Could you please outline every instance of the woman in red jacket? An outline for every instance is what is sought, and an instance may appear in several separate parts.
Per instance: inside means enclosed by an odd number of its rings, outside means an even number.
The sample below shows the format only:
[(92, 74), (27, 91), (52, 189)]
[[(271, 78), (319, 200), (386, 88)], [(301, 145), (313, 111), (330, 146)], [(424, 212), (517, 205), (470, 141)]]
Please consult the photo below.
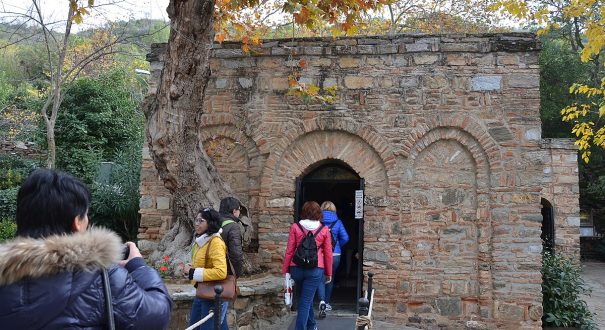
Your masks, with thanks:
[[(317, 330), (317, 324), (314, 317), (313, 307), (313, 300), (316, 292), (319, 286), (331, 282), (333, 255), (330, 236), (328, 228), (321, 224), (322, 216), (322, 211), (318, 203), (312, 201), (304, 203), (301, 214), (301, 220), (291, 226), (282, 271), (284, 275), (290, 272), (291, 278), (295, 281), (297, 289), (299, 293), (298, 308), (296, 323), (296, 330)], [(313, 235), (317, 252), (317, 258), (311, 257), (303, 262), (300, 257), (302, 251), (299, 248), (309, 233)], [(306, 251), (313, 251), (308, 248), (310, 247), (308, 240), (303, 246), (307, 247)], [(324, 271), (326, 282), (323, 282)]]

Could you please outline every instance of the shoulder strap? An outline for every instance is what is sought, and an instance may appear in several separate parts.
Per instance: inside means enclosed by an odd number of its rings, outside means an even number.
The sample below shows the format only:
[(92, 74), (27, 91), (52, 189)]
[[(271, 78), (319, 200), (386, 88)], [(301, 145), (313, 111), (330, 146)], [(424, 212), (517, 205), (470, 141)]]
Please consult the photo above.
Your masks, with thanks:
[(115, 322), (113, 313), (112, 300), (109, 279), (107, 269), (103, 268), (102, 273), (102, 280), (104, 289), (105, 297), (105, 301), (107, 317), (108, 327), (109, 330), (115, 330)]
[(303, 234), (304, 236), (305, 234), (305, 232), (303, 227), (302, 226), (299, 222), (296, 222), (297, 225)]
[(336, 221), (332, 223), (329, 227), (330, 230), (332, 230), (332, 228), (336, 225), (337, 221)]
[(214, 237), (211, 237), (208, 242), (207, 245), (207, 249), (205, 254), (204, 265), (205, 267), (203, 268), (206, 268), (207, 263), (209, 255), (209, 252), (211, 244), (214, 239)]
[(318, 235), (325, 226), (324, 224), (320, 224), (320, 226), (313, 235), (314, 238)]
[(234, 223), (235, 223), (235, 221), (230, 219), (226, 219), (228, 220), (223, 221), (221, 225), (221, 228), (224, 227), (229, 224)]

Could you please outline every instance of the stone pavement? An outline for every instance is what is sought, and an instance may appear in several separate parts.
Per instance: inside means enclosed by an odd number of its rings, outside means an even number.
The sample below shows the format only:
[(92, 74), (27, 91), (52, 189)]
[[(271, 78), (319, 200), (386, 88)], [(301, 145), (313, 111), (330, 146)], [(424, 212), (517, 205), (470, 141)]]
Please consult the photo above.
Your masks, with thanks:
[[(318, 330), (356, 330), (355, 323), (357, 315), (350, 313), (334, 313), (336, 314), (329, 315), (324, 319), (318, 321)], [(382, 321), (373, 321), (373, 329), (388, 330), (418, 330), (418, 328), (395, 324)], [(293, 312), (281, 325), (276, 325), (275, 330), (281, 329), (295, 330), (295, 324), (296, 313)], [(287, 327), (283, 326), (289, 324)]]
[(594, 318), (598, 329), (605, 329), (605, 263), (593, 261), (585, 261), (581, 263), (583, 269), (582, 276), (588, 286), (592, 291), (591, 295), (584, 298), (592, 312), (596, 314)]

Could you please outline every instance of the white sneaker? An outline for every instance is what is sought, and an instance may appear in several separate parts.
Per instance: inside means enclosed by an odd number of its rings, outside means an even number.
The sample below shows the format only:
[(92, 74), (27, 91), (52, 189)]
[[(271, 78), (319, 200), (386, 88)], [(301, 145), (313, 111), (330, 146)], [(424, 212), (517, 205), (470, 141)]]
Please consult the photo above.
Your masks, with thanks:
[(325, 304), (325, 310), (328, 311), (332, 311), (332, 308), (330, 304)]
[(319, 305), (319, 319), (324, 319), (326, 316), (326, 306), (327, 306), (324, 301), (321, 301)]

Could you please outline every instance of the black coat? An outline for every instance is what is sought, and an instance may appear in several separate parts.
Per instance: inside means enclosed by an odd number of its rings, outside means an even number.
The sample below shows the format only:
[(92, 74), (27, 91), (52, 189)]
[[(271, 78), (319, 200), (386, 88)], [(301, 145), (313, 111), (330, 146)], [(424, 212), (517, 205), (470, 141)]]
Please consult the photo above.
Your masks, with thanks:
[(239, 219), (232, 215), (221, 214), (223, 222), (231, 220), (235, 222), (223, 225), (221, 236), (224, 242), (226, 243), (228, 255), (230, 260), (233, 265), (234, 270), (229, 269), (229, 273), (232, 274), (235, 272), (236, 277), (240, 277), (243, 272), (243, 259), (242, 236), (239, 223)]
[(172, 303), (166, 288), (157, 272), (146, 265), (142, 258), (134, 258), (123, 268), (114, 264), (120, 257), (121, 243), (116, 235), (105, 230), (93, 229), (85, 233), (62, 236), (55, 236), (44, 239), (30, 239), (20, 238), (0, 245), (0, 327), (8, 329), (105, 329), (107, 319), (101, 271), (104, 266), (108, 269), (116, 329), (166, 329), (169, 323)]

